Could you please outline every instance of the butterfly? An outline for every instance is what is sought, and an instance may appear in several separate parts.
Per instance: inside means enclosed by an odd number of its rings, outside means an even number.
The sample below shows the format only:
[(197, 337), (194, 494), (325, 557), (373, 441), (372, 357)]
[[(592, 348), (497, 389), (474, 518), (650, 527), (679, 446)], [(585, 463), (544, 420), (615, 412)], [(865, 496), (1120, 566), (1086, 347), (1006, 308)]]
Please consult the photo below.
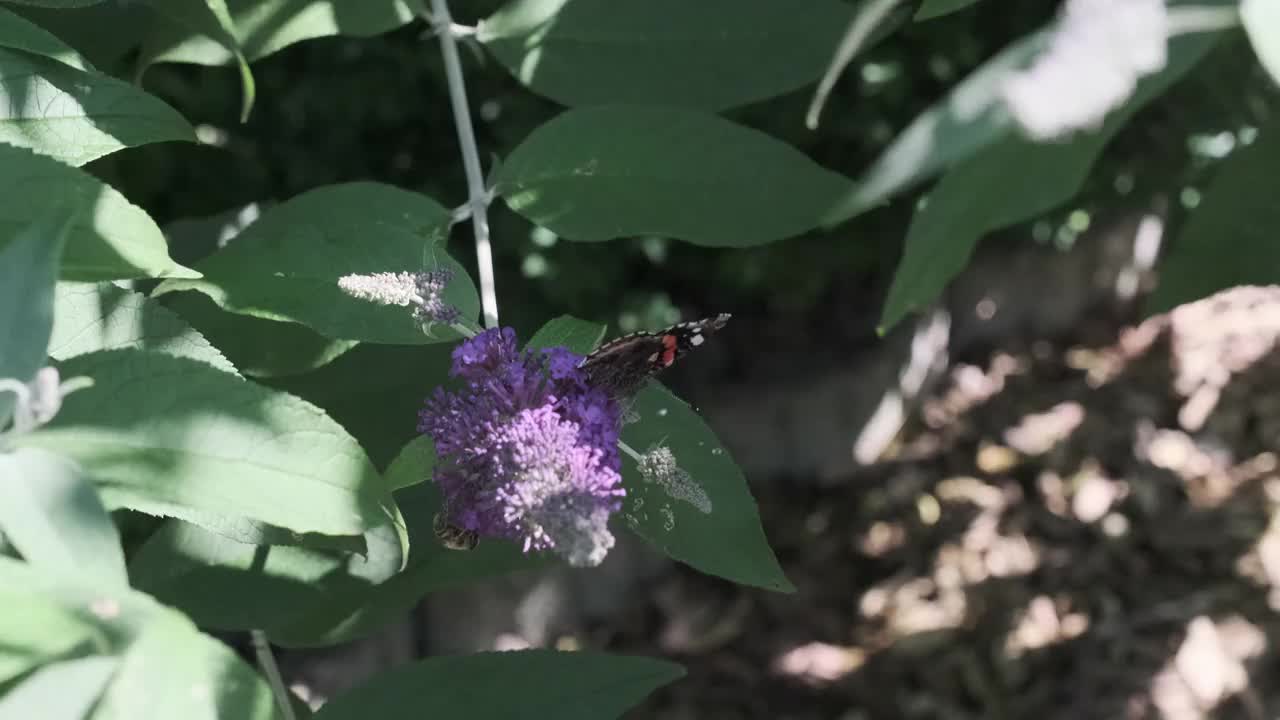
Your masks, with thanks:
[[(723, 328), (731, 317), (727, 312), (697, 321), (680, 323), (656, 332), (645, 331), (628, 334), (603, 344), (585, 357), (579, 365), (589, 384), (603, 390), (619, 404), (626, 406), (650, 379), (705, 342), (706, 337)], [(472, 550), (478, 542), (478, 533), (449, 523), (441, 512), (434, 518), (433, 531), (444, 547), (455, 550)]]
[(604, 390), (617, 401), (626, 403), (656, 374), (669, 367), (682, 357), (705, 342), (706, 337), (723, 328), (731, 317), (727, 312), (697, 321), (676, 324), (658, 332), (638, 332), (623, 336), (604, 344), (586, 356), (580, 365), (590, 384)]

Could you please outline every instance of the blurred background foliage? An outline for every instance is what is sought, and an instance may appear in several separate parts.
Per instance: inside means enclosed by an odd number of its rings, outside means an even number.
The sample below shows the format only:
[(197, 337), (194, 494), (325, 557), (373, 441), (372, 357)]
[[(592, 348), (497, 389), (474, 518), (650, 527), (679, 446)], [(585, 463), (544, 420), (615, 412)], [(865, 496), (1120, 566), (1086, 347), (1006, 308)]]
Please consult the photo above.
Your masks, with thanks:
[[(165, 224), (178, 220), (208, 216), (255, 202), (279, 201), (328, 183), (368, 179), (423, 191), (449, 207), (463, 204), (465, 187), (440, 58), (422, 22), (373, 38), (327, 37), (293, 45), (253, 64), (259, 99), (247, 124), (238, 123), (239, 79), (234, 69), (172, 64), (153, 65), (143, 75), (144, 86), (173, 104), (198, 127), (204, 147), (171, 144), (138, 148), (101, 159), (88, 167)], [(842, 324), (858, 327), (857, 336), (869, 341), (917, 196), (909, 194), (830, 231), (749, 249), (710, 249), (658, 238), (569, 245), (496, 204), (492, 222), (505, 321), (528, 333), (549, 316), (569, 312), (628, 331), (659, 326), (693, 314), (725, 310), (799, 322), (821, 312), (838, 288)], [(727, 112), (728, 117), (788, 142), (828, 168), (855, 178), (907, 122), (998, 49), (1050, 20), (1058, 4), (1050, 0), (981, 4), (934, 21), (907, 23), (841, 77), (817, 132), (802, 124), (812, 88)], [(1044, 221), (1000, 234), (1013, 242), (1063, 242), (1071, 209), (1096, 209), (1168, 192), (1194, 203), (1194, 188), (1213, 161), (1230, 148), (1219, 134), (1234, 131), (1262, 109), (1266, 81), (1241, 33), (1197, 69), (1190, 78), (1140, 114), (1111, 144), (1076, 203)], [(473, 47), (463, 55), (482, 153), (499, 162), (527, 134), (562, 108), (522, 87), (491, 57)], [(111, 33), (77, 42), (101, 68), (127, 67), (137, 48), (111, 46)], [(501, 5), (489, 0), (457, 8), (457, 22), (471, 25)], [(475, 263), (467, 233), (454, 233), (452, 253), (471, 268)], [(30, 13), (56, 31), (59, 13)], [(73, 12), (108, 12), (101, 6)]]

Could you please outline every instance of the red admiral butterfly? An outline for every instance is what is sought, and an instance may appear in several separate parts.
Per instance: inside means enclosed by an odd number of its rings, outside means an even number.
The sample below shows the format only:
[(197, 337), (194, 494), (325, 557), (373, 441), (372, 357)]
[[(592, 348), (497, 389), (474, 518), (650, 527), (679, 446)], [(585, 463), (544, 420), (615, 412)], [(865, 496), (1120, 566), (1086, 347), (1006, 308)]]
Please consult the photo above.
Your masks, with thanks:
[(625, 401), (639, 391), (649, 379), (704, 342), (705, 337), (723, 328), (731, 316), (725, 312), (713, 317), (691, 322), (680, 323), (658, 332), (639, 332), (620, 337), (604, 344), (585, 357), (580, 366), (586, 375), (589, 383), (606, 391), (616, 400)]

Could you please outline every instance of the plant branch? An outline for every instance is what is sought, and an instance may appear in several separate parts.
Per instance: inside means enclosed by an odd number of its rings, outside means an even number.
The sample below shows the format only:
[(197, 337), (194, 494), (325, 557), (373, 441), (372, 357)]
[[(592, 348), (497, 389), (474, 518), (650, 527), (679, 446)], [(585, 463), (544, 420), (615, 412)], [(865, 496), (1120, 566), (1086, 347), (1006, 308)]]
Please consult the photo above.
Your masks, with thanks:
[(498, 325), (498, 313), (487, 211), (490, 199), (485, 185), (469, 109), (453, 23), (446, 0), (431, 0), (431, 13), (426, 17), (435, 29), (440, 43), (456, 130), (459, 140), (468, 186), (468, 198), (476, 248), (481, 300), (485, 327), (492, 328)]
[(251, 639), (259, 665), (266, 676), (273, 694), (280, 709), (284, 720), (296, 720), (296, 716), (268, 641), (264, 631), (255, 629), (250, 631)]

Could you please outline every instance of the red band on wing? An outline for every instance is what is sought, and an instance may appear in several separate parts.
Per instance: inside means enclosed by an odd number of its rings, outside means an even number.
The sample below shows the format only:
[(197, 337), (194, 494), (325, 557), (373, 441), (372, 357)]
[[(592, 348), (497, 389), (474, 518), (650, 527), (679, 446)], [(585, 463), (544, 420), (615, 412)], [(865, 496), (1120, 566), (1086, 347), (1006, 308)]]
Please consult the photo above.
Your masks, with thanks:
[(662, 365), (665, 367), (669, 366), (674, 362), (677, 348), (677, 341), (676, 336), (668, 334), (662, 337), (663, 350), (661, 358)]

